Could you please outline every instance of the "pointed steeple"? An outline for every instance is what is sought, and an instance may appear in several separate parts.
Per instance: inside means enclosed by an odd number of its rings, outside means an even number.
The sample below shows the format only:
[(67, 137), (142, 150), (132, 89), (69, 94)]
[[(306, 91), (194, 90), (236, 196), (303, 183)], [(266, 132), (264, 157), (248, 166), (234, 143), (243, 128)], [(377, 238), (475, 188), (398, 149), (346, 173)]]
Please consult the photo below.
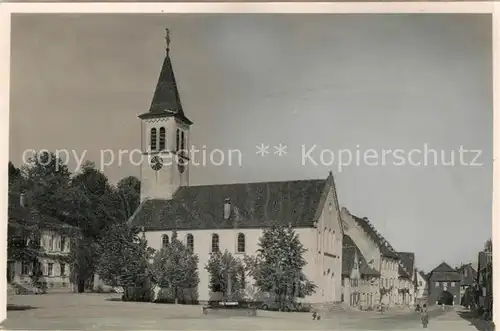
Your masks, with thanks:
[(183, 110), (179, 93), (170, 57), (170, 36), (169, 31), (167, 28), (165, 37), (166, 43), (166, 53), (158, 80), (151, 105), (148, 113), (145, 113), (139, 116), (141, 119), (150, 118), (170, 116), (175, 117), (191, 126), (192, 123), (185, 115)]

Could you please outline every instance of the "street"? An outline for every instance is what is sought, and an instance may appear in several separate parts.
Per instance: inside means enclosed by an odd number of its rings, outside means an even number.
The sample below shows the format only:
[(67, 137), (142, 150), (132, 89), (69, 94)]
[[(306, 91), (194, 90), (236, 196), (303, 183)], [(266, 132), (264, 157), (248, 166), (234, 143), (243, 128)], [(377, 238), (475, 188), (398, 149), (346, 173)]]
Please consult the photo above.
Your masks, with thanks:
[[(313, 321), (310, 313), (286, 313), (259, 311), (257, 317), (239, 318), (219, 318), (201, 315), (201, 306), (173, 305), (116, 301), (119, 296), (107, 294), (81, 294), (60, 293), (41, 295), (19, 295), (10, 297), (8, 303), (10, 307), (7, 320), (2, 325), (5, 329), (70, 330), (82, 329), (133, 330), (178, 330), (182, 329), (201, 330), (365, 330), (414, 330), (421, 329), (419, 314), (411, 312), (405, 314), (388, 311), (384, 315), (371, 312), (342, 312), (325, 316), (319, 321)], [(446, 312), (439, 309), (431, 310), (429, 330), (477, 330), (470, 323), (458, 316), (454, 309), (450, 308)]]

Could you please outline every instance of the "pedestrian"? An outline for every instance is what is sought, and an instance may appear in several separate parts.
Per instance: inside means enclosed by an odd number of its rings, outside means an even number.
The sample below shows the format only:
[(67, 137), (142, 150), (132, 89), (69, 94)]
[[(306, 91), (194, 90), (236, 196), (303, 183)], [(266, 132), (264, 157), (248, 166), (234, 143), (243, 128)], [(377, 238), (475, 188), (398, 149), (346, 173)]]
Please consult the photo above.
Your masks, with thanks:
[(427, 306), (426, 304), (423, 304), (421, 311), (421, 323), (422, 321), (423, 328), (427, 328), (427, 326), (429, 322), (429, 317), (428, 313)]

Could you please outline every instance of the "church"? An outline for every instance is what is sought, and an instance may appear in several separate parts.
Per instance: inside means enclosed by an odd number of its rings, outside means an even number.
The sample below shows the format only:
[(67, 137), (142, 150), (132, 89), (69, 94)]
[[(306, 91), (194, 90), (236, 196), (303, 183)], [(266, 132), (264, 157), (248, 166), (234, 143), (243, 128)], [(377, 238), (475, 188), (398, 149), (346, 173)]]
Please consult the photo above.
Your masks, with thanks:
[[(183, 108), (170, 57), (169, 40), (167, 30), (167, 50), (149, 111), (140, 115), (142, 148), (143, 155), (148, 161), (141, 164), (141, 204), (130, 219), (131, 224), (142, 228), (149, 247), (159, 250), (171, 240), (173, 233), (197, 254), (199, 258), (199, 273), (198, 298), (201, 303), (210, 299), (209, 275), (205, 268), (211, 253), (226, 250), (236, 256), (256, 254), (259, 239), (264, 229), (277, 223), (293, 227), (307, 250), (304, 257), (308, 263), (303, 270), (308, 279), (317, 285), (315, 293), (305, 298), (305, 302), (317, 304), (341, 302), (341, 293), (343, 229), (334, 178), (331, 172), (322, 179), (273, 182), (260, 182), (194, 186), (189, 183), (190, 162), (188, 152), (190, 130), (193, 123), (187, 116)], [(252, 287), (250, 278), (246, 287)]]

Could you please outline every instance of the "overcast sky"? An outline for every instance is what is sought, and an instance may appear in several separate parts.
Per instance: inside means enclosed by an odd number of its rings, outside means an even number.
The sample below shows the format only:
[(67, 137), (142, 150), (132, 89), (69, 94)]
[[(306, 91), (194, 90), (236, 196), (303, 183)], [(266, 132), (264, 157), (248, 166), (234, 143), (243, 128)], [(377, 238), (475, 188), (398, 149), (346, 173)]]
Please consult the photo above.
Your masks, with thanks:
[[(206, 144), (207, 151), (237, 149), (242, 152), (242, 164), (233, 156), (233, 166), (205, 166), (191, 167), (191, 184), (207, 184), (325, 178), (331, 169), (335, 174), (340, 203), (359, 217), (368, 217), (397, 250), (415, 252), (418, 266), (430, 270), (444, 259), (452, 265), (475, 260), (485, 240), (491, 237), (492, 171), (492, 48), (490, 15), (410, 15), (33, 15), (13, 16), (12, 23), (11, 112), (10, 158), (17, 165), (21, 165), (23, 151), (29, 149), (69, 149), (100, 165), (100, 150), (112, 149), (118, 158), (118, 150), (132, 150), (140, 147), (140, 125), (137, 115), (148, 110), (165, 51), (164, 28), (171, 29), (171, 55), (185, 113), (195, 123), (191, 128), (191, 143), (198, 148)], [(382, 151), (402, 149), (407, 156), (414, 149), (423, 150), (426, 145), (428, 149), (444, 150), (447, 163), (455, 152), (455, 165), (434, 165), (434, 156), (429, 153), (428, 165), (399, 165), (391, 152), (382, 160)], [(361, 159), (369, 148), (378, 152), (378, 165), (371, 159), (339, 168), (339, 163), (321, 166), (320, 150), (331, 150), (338, 156), (341, 149), (351, 150), (355, 159), (357, 149)], [(129, 175), (140, 176), (139, 167), (130, 163), (125, 153), (124, 160), (103, 169), (113, 182)], [(483, 166), (470, 166), (476, 153), (465, 153), (460, 165), (459, 147), (469, 150), (482, 150), (477, 162)], [(288, 154), (280, 157), (273, 154), (273, 145), (286, 144)], [(255, 145), (270, 144), (269, 155), (257, 156)], [(303, 165), (301, 153), (315, 146), (310, 158)], [(413, 153), (413, 164), (423, 160), (423, 154)], [(73, 170), (76, 163), (72, 157), (68, 163)]]

